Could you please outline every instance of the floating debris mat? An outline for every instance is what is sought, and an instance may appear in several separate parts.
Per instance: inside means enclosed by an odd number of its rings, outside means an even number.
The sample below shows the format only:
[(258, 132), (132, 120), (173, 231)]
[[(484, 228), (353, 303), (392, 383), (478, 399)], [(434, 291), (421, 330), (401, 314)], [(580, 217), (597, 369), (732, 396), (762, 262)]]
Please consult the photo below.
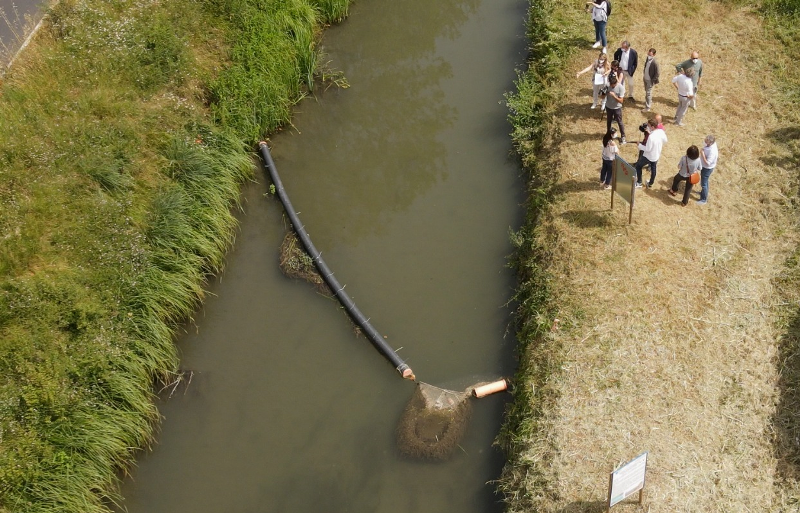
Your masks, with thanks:
[(398, 446), (401, 453), (410, 457), (437, 460), (444, 460), (450, 457), (460, 441), (466, 429), (471, 412), (471, 404), (469, 400), (472, 388), (460, 392), (437, 387), (420, 381), (400, 420), (397, 432)]

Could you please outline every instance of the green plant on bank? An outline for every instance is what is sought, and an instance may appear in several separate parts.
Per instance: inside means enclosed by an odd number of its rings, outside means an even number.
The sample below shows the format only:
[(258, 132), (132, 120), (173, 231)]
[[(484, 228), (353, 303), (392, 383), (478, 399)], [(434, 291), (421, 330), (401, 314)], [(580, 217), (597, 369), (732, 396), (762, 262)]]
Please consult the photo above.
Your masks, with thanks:
[[(800, 248), (795, 248), (793, 255), (786, 262), (776, 285), (783, 299), (782, 314), (782, 333), (778, 353), (780, 399), (777, 403), (773, 423), (775, 453), (778, 461), (777, 475), (788, 503), (796, 505), (800, 502), (800, 481), (797, 476), (800, 471), (800, 447), (798, 441), (800, 434), (800, 323)], [(773, 133), (771, 137), (785, 153), (779, 157), (793, 164), (796, 170), (800, 165), (800, 113), (796, 107), (800, 99), (800, 72), (796, 65), (800, 56), (800, 0), (764, 0), (761, 11), (767, 22), (767, 30), (782, 43), (784, 51), (771, 62), (773, 74), (777, 80), (776, 110), (781, 117), (784, 128)], [(795, 177), (794, 188), (798, 187), (800, 177)], [(797, 197), (793, 202), (797, 209)]]
[(575, 19), (576, 11), (554, 0), (531, 1), (527, 17), (526, 28), (529, 45), (528, 68), (518, 73), (516, 93), (507, 95), (513, 143), (527, 177), (526, 219), (521, 229), (510, 236), (515, 250), (511, 263), (516, 270), (518, 283), (515, 299), (518, 304), (516, 316), (520, 358), (512, 401), (497, 443), (504, 449), (508, 462), (498, 484), (510, 511), (535, 511), (540, 498), (557, 494), (542, 476), (553, 448), (545, 436), (549, 413), (558, 396), (550, 385), (561, 367), (561, 349), (548, 336), (556, 321), (556, 299), (552, 297), (548, 267), (550, 261), (549, 248), (554, 245), (553, 234), (547, 232), (540, 220), (547, 217), (555, 194), (556, 172), (554, 147), (559, 137), (553, 120), (559, 97), (558, 81), (562, 78), (565, 63), (575, 50), (580, 21)]
[(237, 206), (240, 185), (252, 174), (252, 143), (289, 120), (289, 109), (311, 84), (316, 63), (315, 38), (320, 26), (347, 14), (347, 1), (205, 0), (194, 2), (143, 0), (61, 0), (50, 12), (42, 30), (7, 75), (0, 92), (0, 390), (0, 512), (101, 512), (118, 500), (117, 477), (132, 463), (136, 450), (149, 445), (158, 415), (153, 403), (153, 382), (173, 374), (178, 363), (172, 333), (197, 307), (207, 275), (220, 270), (237, 225), (231, 210)]
[(291, 109), (314, 85), (314, 76), (318, 66), (318, 54), (315, 44), (319, 27), (317, 20), (326, 23), (340, 21), (347, 13), (348, 2), (341, 0), (261, 0), (208, 0), (216, 17), (228, 25), (226, 33), (236, 37), (229, 40), (231, 66), (209, 85), (213, 101), (212, 110), (216, 123), (222, 126), (232, 126), (242, 140), (256, 141), (265, 134), (272, 132), (289, 118)]

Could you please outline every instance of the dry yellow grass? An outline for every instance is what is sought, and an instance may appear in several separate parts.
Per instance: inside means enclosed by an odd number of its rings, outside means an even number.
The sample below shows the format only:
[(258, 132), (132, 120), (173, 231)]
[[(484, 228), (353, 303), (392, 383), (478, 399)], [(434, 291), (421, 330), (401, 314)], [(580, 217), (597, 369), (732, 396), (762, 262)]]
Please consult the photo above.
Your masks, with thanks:
[[(557, 449), (546, 477), (559, 496), (546, 510), (559, 512), (602, 511), (607, 492), (608, 474), (614, 466), (649, 450), (645, 512), (740, 512), (791, 511), (777, 475), (771, 424), (778, 398), (776, 295), (773, 281), (797, 241), (788, 206), (790, 170), (776, 166), (778, 151), (769, 138), (779, 126), (770, 103), (773, 90), (768, 71), (762, 68), (776, 49), (763, 34), (758, 16), (745, 9), (715, 2), (670, 0), (655, 3), (637, 0), (616, 6), (609, 27), (609, 54), (628, 38), (643, 60), (649, 46), (657, 48), (663, 76), (654, 93), (654, 111), (663, 115), (669, 141), (662, 154), (655, 188), (638, 190), (632, 225), (627, 225), (627, 204), (618, 198), (610, 212), (610, 193), (598, 187), (601, 141), (606, 124), (590, 109), (591, 89), (586, 75), (574, 81), (574, 73), (587, 65), (597, 53), (588, 48), (572, 61), (573, 81), (558, 116), (564, 141), (559, 150), (561, 196), (550, 220), (558, 236), (554, 265), (556, 296), (570, 299), (552, 336), (564, 349), (564, 362), (559, 379), (559, 402), (550, 420), (551, 432), (546, 434)], [(691, 143), (702, 147), (705, 134), (716, 134), (721, 160), (711, 179), (709, 204), (697, 206), (699, 184), (686, 208), (666, 192), (677, 169), (677, 161)], [(697, 111), (689, 110), (683, 129), (671, 124), (678, 100), (671, 82), (675, 64), (687, 58), (692, 49), (699, 50), (705, 65)], [(624, 107), (628, 141), (640, 139), (637, 126), (645, 120), (641, 71), (634, 76), (638, 103)], [(622, 156), (634, 164), (638, 154), (636, 144), (622, 146)], [(638, 507), (624, 503), (614, 511), (634, 511)]]

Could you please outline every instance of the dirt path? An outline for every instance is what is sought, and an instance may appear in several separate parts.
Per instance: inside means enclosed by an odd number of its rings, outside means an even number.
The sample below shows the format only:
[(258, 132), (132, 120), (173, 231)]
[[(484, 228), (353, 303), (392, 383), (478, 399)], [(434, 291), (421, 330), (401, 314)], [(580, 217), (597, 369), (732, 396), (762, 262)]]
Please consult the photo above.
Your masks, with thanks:
[[(627, 204), (617, 198), (614, 211), (609, 211), (610, 193), (599, 188), (600, 149), (606, 121), (590, 108), (591, 92), (588, 74), (576, 79), (560, 113), (564, 143), (560, 149), (562, 201), (555, 205), (554, 225), (559, 235), (557, 293), (572, 304), (560, 314), (560, 328), (554, 336), (560, 338), (566, 353), (560, 381), (560, 399), (551, 434), (558, 450), (548, 478), (560, 495), (551, 512), (600, 511), (607, 495), (608, 475), (613, 466), (649, 450), (645, 511), (658, 512), (759, 512), (780, 510), (782, 502), (771, 435), (777, 395), (777, 333), (773, 282), (795, 241), (785, 205), (789, 193), (789, 170), (778, 168), (770, 135), (778, 127), (769, 104), (772, 89), (765, 65), (774, 49), (762, 36), (758, 17), (746, 10), (706, 1), (653, 3), (627, 2), (609, 25), (609, 54), (628, 38), (643, 60), (649, 47), (655, 47), (663, 75), (654, 95), (654, 111), (663, 115), (669, 142), (664, 148), (654, 189), (638, 190), (633, 224), (627, 225)], [(699, 185), (686, 208), (666, 192), (677, 169), (678, 160), (692, 143), (702, 147), (705, 134), (716, 134), (721, 160), (711, 179), (709, 204), (697, 205)], [(672, 125), (678, 98), (671, 84), (675, 64), (687, 58), (691, 49), (699, 50), (706, 67), (697, 111), (688, 111), (683, 128)], [(641, 139), (637, 126), (647, 119), (641, 102), (624, 107), (628, 141)], [(597, 52), (588, 49), (572, 62), (573, 73), (589, 64)], [(636, 144), (622, 146), (622, 157), (634, 164), (638, 155)], [(634, 76), (637, 100), (644, 99), (640, 70)], [(636, 506), (623, 504), (614, 511), (634, 511)], [(631, 12), (648, 13), (638, 19)]]

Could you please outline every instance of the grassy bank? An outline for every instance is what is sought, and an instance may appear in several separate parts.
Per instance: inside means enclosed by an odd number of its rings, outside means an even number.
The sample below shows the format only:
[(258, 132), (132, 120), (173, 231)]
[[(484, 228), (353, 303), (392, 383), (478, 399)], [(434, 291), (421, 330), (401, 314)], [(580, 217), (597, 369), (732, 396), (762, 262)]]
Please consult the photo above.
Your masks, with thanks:
[(206, 0), (193, 2), (130, 0), (111, 2), (63, 0), (52, 9), (42, 30), (6, 76), (0, 99), (0, 378), (0, 511), (105, 511), (115, 501), (118, 475), (131, 463), (136, 449), (148, 447), (158, 415), (151, 400), (154, 381), (174, 378), (177, 362), (172, 336), (177, 325), (191, 315), (202, 295), (205, 276), (220, 269), (237, 227), (230, 210), (237, 205), (240, 184), (252, 174), (251, 144), (288, 121), (291, 107), (311, 88), (317, 63), (315, 39), (322, 26), (347, 15), (346, 0)]
[[(773, 420), (775, 451), (778, 465), (776, 471), (780, 503), (787, 505), (786, 511), (800, 508), (800, 247), (796, 247), (776, 281), (782, 300), (779, 305), (781, 334), (777, 360), (780, 378), (778, 384), (779, 395)], [(782, 127), (770, 134), (778, 148), (775, 157), (784, 160), (796, 169), (800, 168), (800, 109), (796, 108), (800, 100), (800, 70), (793, 64), (800, 59), (800, 0), (766, 0), (762, 7), (762, 14), (766, 19), (768, 33), (779, 40), (783, 48), (782, 54), (771, 66), (780, 87), (780, 94), (773, 99), (776, 110), (780, 113)], [(800, 186), (800, 181), (796, 175), (792, 184), (796, 187)]]
[(558, 170), (557, 148), (562, 136), (560, 127), (554, 120), (563, 98), (564, 67), (576, 50), (575, 42), (579, 37), (579, 15), (553, 0), (531, 1), (526, 22), (526, 34), (529, 41), (528, 68), (518, 74), (517, 93), (508, 96), (513, 143), (527, 177), (526, 219), (522, 228), (511, 236), (515, 251), (512, 263), (518, 275), (518, 286), (515, 298), (519, 306), (516, 314), (520, 357), (513, 402), (498, 440), (508, 459), (498, 486), (505, 497), (510, 511), (536, 511), (543, 498), (557, 493), (546, 477), (545, 469), (550, 465), (553, 451), (558, 450), (549, 436), (553, 410), (558, 402), (558, 390), (551, 385), (558, 379), (562, 348), (558, 341), (549, 336), (557, 322), (558, 305), (564, 298), (557, 297), (551, 283), (553, 276), (549, 269), (559, 237), (545, 221), (551, 214), (551, 204), (557, 196)]
[[(576, 6), (553, 2), (534, 2), (530, 15), (531, 69), (519, 78), (519, 93), (509, 98), (515, 145), (530, 176), (527, 225), (513, 237), (517, 246), (520, 366), (514, 401), (501, 442), (510, 457), (500, 484), (511, 511), (590, 512), (603, 510), (610, 470), (647, 449), (650, 455), (645, 511), (795, 511), (798, 503), (798, 387), (798, 296), (797, 245), (798, 77), (796, 65), (798, 3), (794, 0), (756, 5), (739, 2), (666, 2), (655, 13), (647, 3), (633, 0), (615, 6), (609, 26), (609, 51), (628, 38), (642, 57), (649, 46), (658, 47), (663, 79), (655, 94), (655, 111), (664, 114), (668, 137), (655, 189), (638, 192), (632, 226), (618, 208), (608, 210), (608, 195), (597, 188), (600, 140), (606, 124), (589, 110), (590, 89), (572, 76), (593, 59), (591, 22)], [(678, 158), (689, 144), (701, 144), (706, 133), (716, 133), (722, 153), (721, 165), (712, 177), (712, 200), (704, 208), (693, 203), (684, 211), (665, 194)], [(675, 106), (671, 84), (672, 64), (686, 58), (691, 47), (699, 49), (707, 65), (699, 107), (683, 130), (670, 125)], [(639, 103), (625, 109), (629, 140), (637, 138), (636, 126), (646, 119)], [(745, 86), (752, 103), (740, 101), (730, 84)], [(623, 146), (623, 158), (635, 162), (636, 147)], [(637, 76), (637, 99), (642, 96), (641, 78)]]

